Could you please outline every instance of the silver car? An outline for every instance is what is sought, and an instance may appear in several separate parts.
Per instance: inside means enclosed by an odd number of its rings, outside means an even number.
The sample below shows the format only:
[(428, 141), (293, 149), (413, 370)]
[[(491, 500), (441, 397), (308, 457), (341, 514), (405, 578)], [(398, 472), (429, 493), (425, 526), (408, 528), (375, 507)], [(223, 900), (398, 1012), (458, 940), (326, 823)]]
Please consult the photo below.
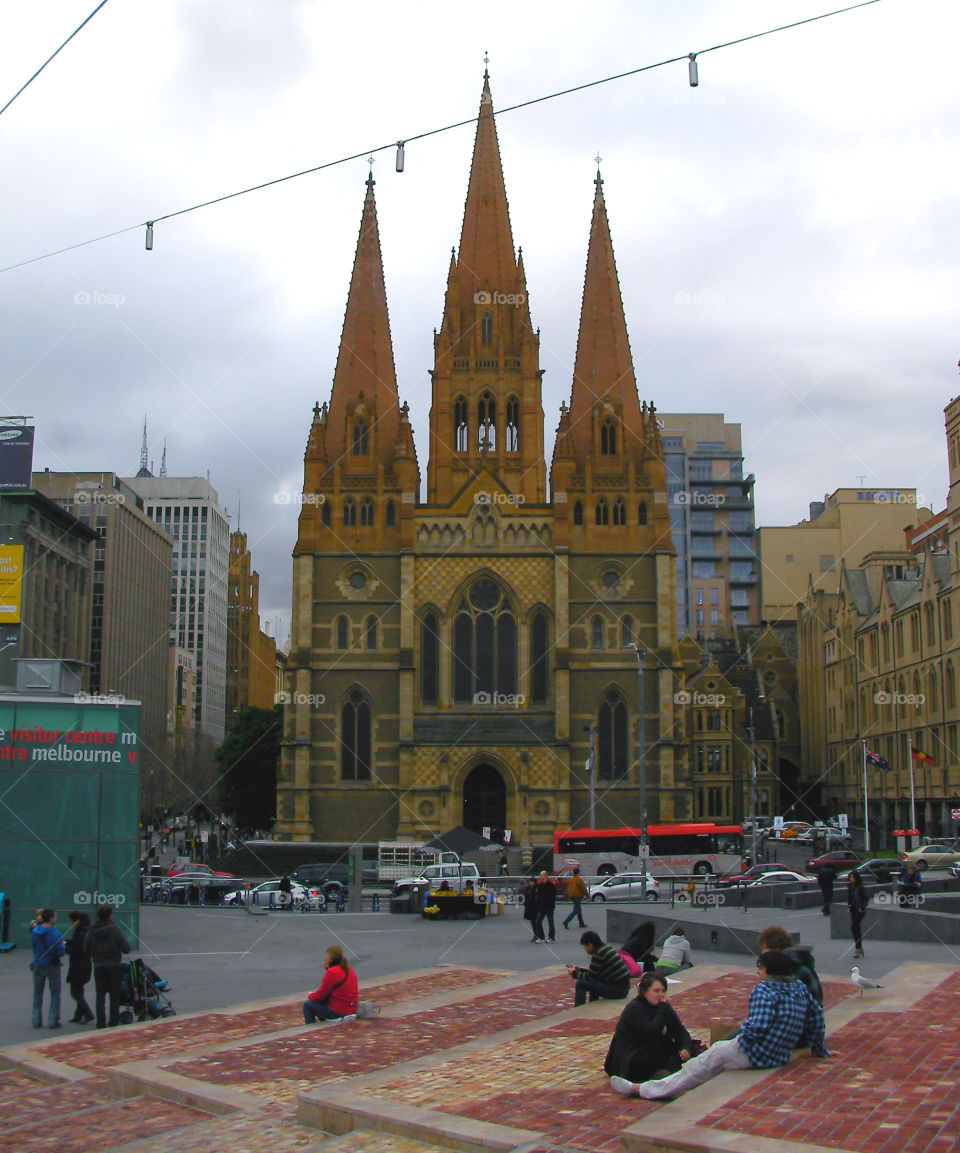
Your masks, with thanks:
[[(643, 892), (643, 874), (639, 872), (616, 874), (588, 887), (588, 893), (591, 901), (618, 901), (641, 900)], [(646, 898), (648, 902), (658, 900), (659, 881), (651, 874), (646, 873)]]

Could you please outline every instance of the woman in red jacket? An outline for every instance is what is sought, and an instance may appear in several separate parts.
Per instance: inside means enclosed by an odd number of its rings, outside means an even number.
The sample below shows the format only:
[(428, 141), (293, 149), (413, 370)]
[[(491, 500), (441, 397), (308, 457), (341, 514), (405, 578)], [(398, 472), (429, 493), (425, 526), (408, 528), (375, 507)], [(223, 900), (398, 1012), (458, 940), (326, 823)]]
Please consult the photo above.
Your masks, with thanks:
[(318, 1020), (336, 1020), (356, 1013), (358, 1005), (358, 982), (356, 974), (345, 959), (341, 947), (334, 945), (327, 949), (324, 962), (326, 972), (320, 987), (310, 994), (302, 1004), (304, 1022), (308, 1024)]

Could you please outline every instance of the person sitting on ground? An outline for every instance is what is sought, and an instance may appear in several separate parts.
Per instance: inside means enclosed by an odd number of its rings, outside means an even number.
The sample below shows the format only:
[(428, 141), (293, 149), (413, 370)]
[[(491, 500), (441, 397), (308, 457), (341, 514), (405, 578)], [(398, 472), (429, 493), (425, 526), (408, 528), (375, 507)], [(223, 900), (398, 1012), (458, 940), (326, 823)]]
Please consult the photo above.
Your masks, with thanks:
[(770, 926), (762, 931), (757, 938), (761, 951), (782, 951), (794, 964), (792, 975), (806, 986), (811, 995), (819, 1004), (823, 1004), (823, 989), (816, 970), (812, 947), (804, 944), (795, 944), (790, 933), (780, 926)]
[(591, 1002), (597, 998), (624, 999), (629, 995), (629, 974), (623, 961), (612, 945), (605, 944), (595, 931), (587, 930), (581, 935), (580, 942), (590, 959), (590, 968), (568, 965), (567, 970), (576, 983), (574, 1006), (581, 1006), (588, 998)]
[(691, 957), (691, 944), (685, 935), (685, 931), (682, 925), (676, 923), (664, 941), (661, 950), (656, 966), (656, 971), (671, 974), (682, 968), (692, 967), (693, 963)]
[(611, 1088), (620, 1095), (655, 1100), (675, 1097), (727, 1070), (754, 1068), (774, 1068), (787, 1064), (800, 1037), (809, 1039), (812, 1056), (823, 1058), (830, 1056), (824, 1044), (825, 1023), (822, 1009), (803, 984), (792, 977), (792, 960), (781, 951), (765, 951), (757, 961), (757, 982), (750, 994), (747, 1017), (736, 1037), (716, 1042), (700, 1055), (686, 1062), (680, 1070), (662, 1079), (638, 1083), (617, 1075), (611, 1077)]
[(358, 981), (355, 970), (348, 964), (340, 947), (333, 945), (327, 949), (324, 960), (325, 974), (321, 984), (302, 1004), (304, 1023), (309, 1024), (315, 1021), (336, 1020), (356, 1013), (359, 1001)]
[(667, 978), (654, 973), (646, 973), (639, 983), (637, 996), (621, 1013), (604, 1062), (604, 1070), (608, 1075), (621, 1077), (633, 1082), (641, 1082), (679, 1070), (683, 1062), (689, 1060), (694, 1050), (694, 1043), (676, 1012), (667, 1002)]
[(899, 894), (906, 899), (904, 903), (909, 904), (918, 904), (917, 898), (922, 894), (922, 875), (912, 862), (908, 862), (899, 879), (898, 890)]
[(654, 970), (656, 959), (652, 951), (656, 931), (653, 921), (645, 921), (636, 926), (618, 951), (631, 977), (639, 977)]

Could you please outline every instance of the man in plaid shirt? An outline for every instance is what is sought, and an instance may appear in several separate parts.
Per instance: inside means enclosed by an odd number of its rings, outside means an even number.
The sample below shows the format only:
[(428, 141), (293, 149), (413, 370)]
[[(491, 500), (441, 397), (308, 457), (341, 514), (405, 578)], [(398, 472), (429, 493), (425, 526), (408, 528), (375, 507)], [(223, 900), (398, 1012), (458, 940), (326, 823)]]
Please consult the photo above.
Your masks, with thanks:
[(824, 1043), (825, 1023), (822, 1009), (803, 984), (792, 977), (792, 959), (780, 951), (766, 951), (757, 961), (758, 981), (750, 995), (747, 1018), (735, 1038), (717, 1042), (700, 1055), (690, 1060), (677, 1072), (658, 1080), (635, 1084), (624, 1078), (611, 1077), (611, 1088), (622, 1095), (656, 1099), (672, 1098), (729, 1069), (770, 1068), (786, 1065), (798, 1044), (809, 1045), (814, 1057), (829, 1057)]

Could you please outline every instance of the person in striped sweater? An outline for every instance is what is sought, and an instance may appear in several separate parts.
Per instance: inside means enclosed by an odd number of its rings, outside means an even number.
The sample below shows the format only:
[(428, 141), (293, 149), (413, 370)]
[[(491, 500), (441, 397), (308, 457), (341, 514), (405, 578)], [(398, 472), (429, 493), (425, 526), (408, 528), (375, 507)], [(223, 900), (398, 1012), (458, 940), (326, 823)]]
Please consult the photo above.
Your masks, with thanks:
[(629, 973), (617, 950), (611, 945), (605, 944), (595, 931), (587, 930), (581, 935), (580, 942), (590, 959), (589, 968), (567, 965), (567, 969), (575, 983), (575, 1007), (584, 1004), (586, 1000), (592, 1001), (598, 998), (625, 999), (629, 992)]

